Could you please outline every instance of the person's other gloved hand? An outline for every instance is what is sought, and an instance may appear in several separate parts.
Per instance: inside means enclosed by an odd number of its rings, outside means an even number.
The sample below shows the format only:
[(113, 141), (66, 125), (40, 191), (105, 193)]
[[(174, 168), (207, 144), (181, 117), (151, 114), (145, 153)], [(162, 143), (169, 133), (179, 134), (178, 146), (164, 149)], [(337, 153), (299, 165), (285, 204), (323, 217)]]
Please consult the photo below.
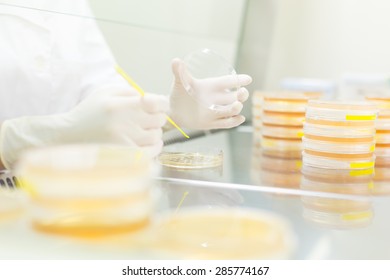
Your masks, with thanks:
[[(175, 121), (178, 125), (186, 128), (207, 130), (209, 129), (230, 128), (238, 126), (245, 121), (244, 116), (240, 115), (244, 103), (248, 98), (249, 94), (246, 88), (242, 87), (250, 84), (252, 80), (250, 76), (242, 74), (237, 76), (233, 75), (204, 79), (192, 79), (190, 82), (192, 87), (198, 96), (198, 98), (205, 102), (200, 102), (188, 93), (181, 81), (180, 76), (181, 72), (185, 66), (183, 61), (177, 58), (172, 61), (172, 70), (175, 77), (170, 100), (170, 110), (169, 114)], [(208, 108), (205, 103), (215, 104), (219, 107), (216, 111)], [(239, 90), (235, 92), (227, 92), (228, 90), (238, 86)]]
[(68, 113), (46, 116), (23, 117), (4, 121), (1, 127), (0, 142), (0, 154), (2, 162), (8, 169), (14, 164), (21, 152), (29, 148), (43, 146), (73, 143), (108, 143), (139, 147), (143, 147), (150, 156), (156, 156), (161, 150), (163, 145), (162, 138), (162, 127), (165, 123), (169, 104), (168, 100), (162, 96), (151, 94), (141, 97), (133, 88), (110, 87), (94, 92)]

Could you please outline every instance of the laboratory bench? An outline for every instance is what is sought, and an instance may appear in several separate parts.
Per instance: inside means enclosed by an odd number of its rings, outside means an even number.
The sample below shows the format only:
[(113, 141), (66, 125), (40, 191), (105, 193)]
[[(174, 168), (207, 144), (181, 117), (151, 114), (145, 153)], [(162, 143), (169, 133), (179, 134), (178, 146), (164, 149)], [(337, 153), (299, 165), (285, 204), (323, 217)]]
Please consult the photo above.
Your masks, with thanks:
[[(177, 212), (200, 208), (213, 210), (247, 209), (276, 216), (288, 225), (289, 245), (288, 254), (279, 256), (280, 258), (295, 259), (390, 259), (390, 225), (388, 215), (390, 215), (390, 176), (386, 181), (386, 168), (380, 168), (379, 172), (360, 171), (349, 174), (351, 180), (346, 180), (340, 170), (329, 171), (329, 174), (317, 173), (309, 168), (302, 172), (302, 163), (299, 158), (290, 158), (274, 157), (263, 153), (254, 136), (251, 126), (241, 126), (234, 129), (195, 135), (192, 139), (185, 141), (178, 136), (166, 141), (163, 154), (175, 151), (196, 152), (205, 151), (218, 156), (222, 164), (205, 168), (175, 168), (162, 164), (155, 180), (156, 188), (156, 213)], [(146, 234), (131, 234), (99, 240), (87, 240), (46, 234), (33, 230), (27, 218), (23, 217), (13, 220), (0, 222), (0, 259), (150, 259), (179, 258), (174, 254), (170, 254), (163, 250), (153, 251), (142, 246), (144, 236), (153, 235), (153, 231)]]

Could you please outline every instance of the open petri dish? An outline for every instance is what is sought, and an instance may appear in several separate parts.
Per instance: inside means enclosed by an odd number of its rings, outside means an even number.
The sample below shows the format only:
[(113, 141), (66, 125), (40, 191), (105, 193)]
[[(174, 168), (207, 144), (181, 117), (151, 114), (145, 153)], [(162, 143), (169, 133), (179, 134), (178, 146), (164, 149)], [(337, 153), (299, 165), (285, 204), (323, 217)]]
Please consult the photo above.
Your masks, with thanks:
[[(218, 96), (221, 92), (224, 94), (231, 94), (240, 88), (237, 73), (233, 67), (224, 57), (213, 51), (207, 48), (206, 48), (189, 53), (183, 60), (184, 66), (181, 70), (180, 75), (181, 81), (185, 89), (189, 95), (206, 107), (212, 110), (224, 110), (229, 105), (225, 104), (221, 104), (219, 99), (222, 99)], [(237, 83), (230, 88), (222, 89), (217, 89), (210, 83), (210, 79), (215, 78), (220, 78), (225, 76), (231, 76)]]

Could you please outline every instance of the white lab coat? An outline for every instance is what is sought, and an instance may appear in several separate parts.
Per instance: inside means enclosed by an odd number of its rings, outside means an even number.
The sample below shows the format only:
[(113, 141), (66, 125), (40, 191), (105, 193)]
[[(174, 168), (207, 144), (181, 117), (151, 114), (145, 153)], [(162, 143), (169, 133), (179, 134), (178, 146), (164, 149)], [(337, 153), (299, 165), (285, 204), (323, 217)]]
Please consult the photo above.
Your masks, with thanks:
[[(80, 17), (0, 5), (0, 121), (21, 116), (44, 115), (65, 112), (70, 110), (95, 88), (109, 84), (126, 84), (121, 77), (116, 74), (114, 68), (115, 62), (94, 20)], [(19, 5), (24, 4), (29, 7), (38, 7), (46, 10), (72, 13), (82, 15), (91, 15), (85, 2), (81, 0), (27, 0), (17, 1)]]

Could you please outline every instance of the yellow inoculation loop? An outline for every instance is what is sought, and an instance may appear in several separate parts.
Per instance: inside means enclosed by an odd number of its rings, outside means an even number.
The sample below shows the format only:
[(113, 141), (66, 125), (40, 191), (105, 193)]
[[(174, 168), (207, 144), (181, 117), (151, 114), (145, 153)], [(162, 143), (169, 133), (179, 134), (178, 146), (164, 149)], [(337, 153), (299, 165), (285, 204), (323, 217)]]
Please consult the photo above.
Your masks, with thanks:
[(376, 115), (346, 115), (346, 120), (355, 121), (363, 121), (374, 120), (376, 119)]
[(351, 162), (350, 164), (350, 168), (355, 169), (359, 169), (370, 168), (374, 167), (374, 163), (375, 164), (372, 160), (371, 162)]
[(360, 176), (369, 175), (373, 174), (374, 170), (373, 168), (368, 168), (370, 169), (355, 170), (351, 170), (350, 172), (350, 176)]
[(372, 212), (368, 211), (364, 211), (366, 212), (350, 213), (349, 213), (341, 215), (342, 220), (352, 221), (354, 220), (358, 220), (367, 219), (372, 217)]
[[(117, 65), (115, 68), (118, 73), (133, 87), (137, 90), (137, 91), (142, 97), (145, 96), (145, 93), (141, 87), (133, 80), (127, 74), (121, 67)], [(172, 120), (169, 116), (165, 116), (169, 123), (170, 123), (178, 130), (180, 131), (182, 135), (186, 138), (191, 138)]]
[(34, 186), (26, 180), (22, 178), (19, 178), (20, 185), (21, 189), (22, 189), (32, 196), (32, 197), (36, 197), (37, 196), (37, 192)]
[(187, 190), (186, 192), (184, 192), (182, 197), (175, 211), (176, 214), (179, 210), (185, 199), (189, 193)]

